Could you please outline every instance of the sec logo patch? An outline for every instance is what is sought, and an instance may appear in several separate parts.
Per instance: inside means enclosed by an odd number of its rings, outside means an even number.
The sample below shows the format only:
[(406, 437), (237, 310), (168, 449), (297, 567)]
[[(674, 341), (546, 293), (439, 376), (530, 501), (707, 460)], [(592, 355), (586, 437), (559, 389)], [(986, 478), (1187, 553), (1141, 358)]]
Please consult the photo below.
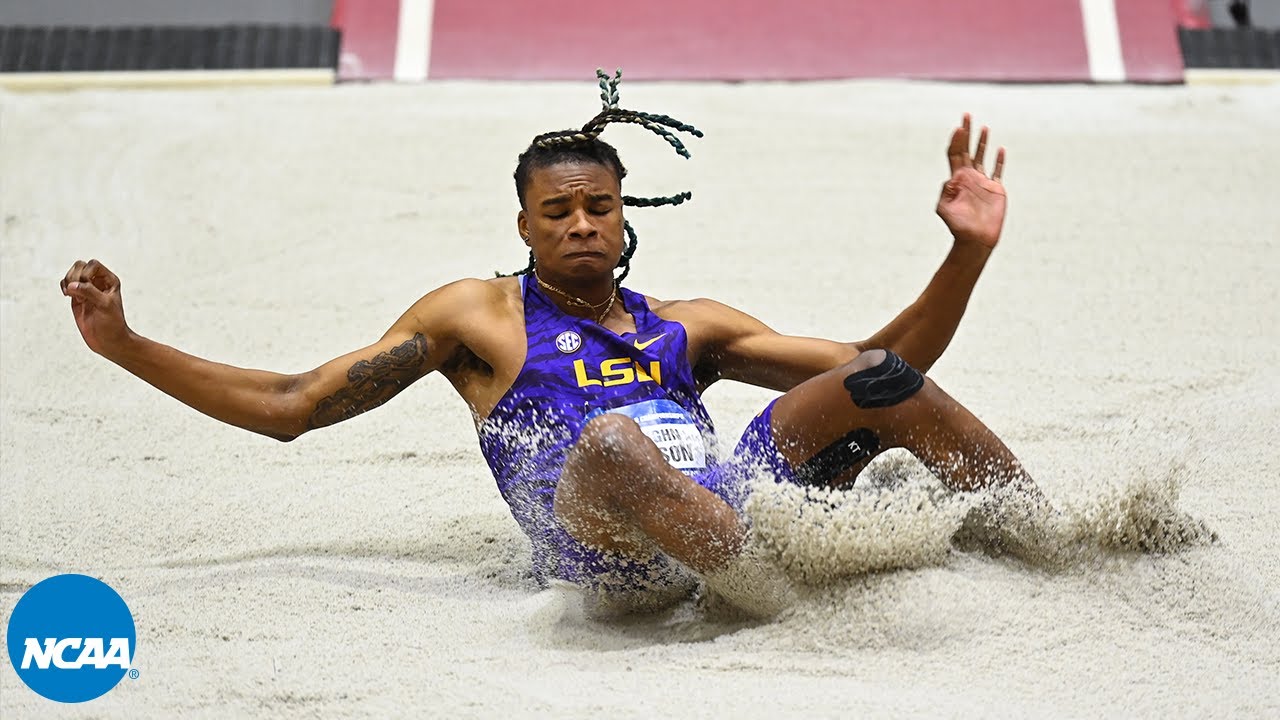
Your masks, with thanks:
[(555, 344), (558, 350), (566, 355), (576, 351), (580, 348), (582, 343), (581, 336), (575, 331), (569, 330), (561, 333), (556, 337)]

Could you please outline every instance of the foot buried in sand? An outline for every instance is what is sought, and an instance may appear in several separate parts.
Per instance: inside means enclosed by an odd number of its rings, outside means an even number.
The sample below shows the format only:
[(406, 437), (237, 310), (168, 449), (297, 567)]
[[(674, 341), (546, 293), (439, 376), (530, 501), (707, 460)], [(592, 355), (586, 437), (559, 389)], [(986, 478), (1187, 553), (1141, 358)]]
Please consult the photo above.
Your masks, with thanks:
[(705, 590), (712, 598), (722, 600), (736, 610), (753, 618), (766, 619), (774, 617), (795, 603), (796, 595), (791, 581), (769, 551), (750, 537), (743, 551), (732, 559), (724, 568), (705, 573), (703, 577)]

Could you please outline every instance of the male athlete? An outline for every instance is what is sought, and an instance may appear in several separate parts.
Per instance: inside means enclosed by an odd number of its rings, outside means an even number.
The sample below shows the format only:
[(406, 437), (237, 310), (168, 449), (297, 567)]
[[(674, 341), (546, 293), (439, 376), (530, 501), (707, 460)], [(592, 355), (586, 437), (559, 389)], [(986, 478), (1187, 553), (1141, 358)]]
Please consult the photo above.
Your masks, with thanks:
[[(1002, 227), (1007, 199), (1000, 181), (1005, 151), (999, 150), (991, 177), (983, 171), (988, 132), (984, 127), (970, 156), (970, 117), (953, 133), (948, 151), (951, 172), (936, 210), (955, 238), (951, 251), (919, 299), (866, 341), (845, 342), (781, 335), (748, 314), (711, 300), (661, 301), (621, 287), (636, 243), (622, 206), (676, 204), (689, 197), (633, 198), (621, 195), (624, 168), (614, 149), (597, 137), (608, 123), (640, 123), (688, 155), (673, 131), (700, 132), (669, 117), (618, 108), (617, 80), (600, 74), (605, 109), (582, 129), (542, 134), (520, 155), (515, 176), (519, 201), (518, 230), (530, 252), (530, 266), (516, 276), (459, 280), (428, 293), (407, 310), (377, 342), (296, 376), (236, 368), (188, 355), (134, 333), (125, 323), (119, 279), (99, 261), (75, 262), (60, 284), (88, 347), (183, 403), (217, 419), (285, 442), (377, 407), (423, 376), (439, 370), (473, 412), (482, 449), (511, 512), (533, 543), (533, 572), (539, 581), (567, 580), (625, 607), (686, 595), (698, 577), (732, 603), (763, 615), (779, 609), (775, 592), (779, 575), (765, 558), (744, 550), (750, 533), (742, 512), (749, 479), (762, 470), (780, 481), (832, 487), (851, 483), (872, 458), (890, 448), (907, 448), (953, 490), (1011, 486), (1036, 495), (1035, 486), (1001, 440), (924, 375), (947, 347)], [(752, 421), (731, 457), (721, 457), (700, 394), (718, 379), (737, 380), (783, 393)]]

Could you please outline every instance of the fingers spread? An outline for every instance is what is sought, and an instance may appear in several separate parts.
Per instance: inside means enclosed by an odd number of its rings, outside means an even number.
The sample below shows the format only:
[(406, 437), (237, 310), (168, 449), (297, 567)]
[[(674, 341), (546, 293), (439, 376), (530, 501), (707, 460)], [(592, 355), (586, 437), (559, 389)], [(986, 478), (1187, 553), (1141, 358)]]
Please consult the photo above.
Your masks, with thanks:
[(953, 174), (962, 167), (968, 166), (969, 162), (967, 149), (968, 141), (963, 129), (956, 129), (953, 133), (947, 152), (950, 170)]
[(951, 174), (967, 164), (966, 154), (964, 148), (967, 141), (961, 139), (962, 130), (958, 129), (953, 132), (947, 153)]
[(950, 170), (953, 174), (962, 167), (971, 166), (971, 160), (969, 152), (969, 148), (971, 129), (971, 115), (966, 112), (963, 116), (961, 126), (953, 132), (947, 151)]
[(1006, 151), (1004, 147), (1000, 147), (997, 153), (994, 170), (991, 178), (999, 183), (1001, 181), (1003, 169), (1005, 163)]
[(986, 147), (987, 146), (989, 129), (985, 126), (983, 126), (980, 133), (976, 150), (973, 157), (973, 167), (981, 172), (985, 171), (983, 165)]

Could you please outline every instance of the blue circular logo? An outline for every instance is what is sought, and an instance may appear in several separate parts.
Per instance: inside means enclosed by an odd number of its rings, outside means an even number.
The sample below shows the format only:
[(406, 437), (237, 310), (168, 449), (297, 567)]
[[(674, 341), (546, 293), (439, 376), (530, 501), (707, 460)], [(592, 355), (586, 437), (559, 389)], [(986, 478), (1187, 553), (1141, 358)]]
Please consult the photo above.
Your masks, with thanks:
[(20, 679), (36, 693), (57, 702), (76, 703), (95, 699), (114, 688), (129, 670), (135, 648), (136, 630), (131, 612), (119, 594), (100, 580), (80, 574), (64, 574), (49, 578), (33, 586), (20, 598), (9, 619), (7, 637), (9, 657)]
[(571, 330), (562, 332), (558, 335), (555, 341), (556, 346), (563, 354), (570, 354), (576, 351), (582, 344), (581, 335)]

